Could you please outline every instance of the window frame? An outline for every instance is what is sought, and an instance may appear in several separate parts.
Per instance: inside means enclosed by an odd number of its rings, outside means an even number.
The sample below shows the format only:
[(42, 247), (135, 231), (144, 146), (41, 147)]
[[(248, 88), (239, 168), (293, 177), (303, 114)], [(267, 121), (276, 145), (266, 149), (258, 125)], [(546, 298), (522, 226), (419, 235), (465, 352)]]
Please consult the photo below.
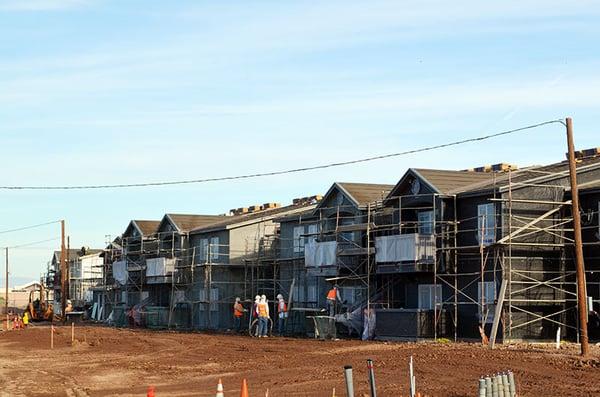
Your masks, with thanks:
[[(495, 281), (484, 281), (484, 295), (485, 302), (483, 302), (484, 308), (483, 312), (487, 312), (485, 320), (486, 320), (486, 324), (493, 323), (495, 313), (497, 294), (497, 285)], [(477, 287), (477, 301), (480, 308), (482, 304), (481, 300), (482, 292), (482, 282), (478, 280)], [(482, 311), (480, 310), (478, 314), (479, 320), (481, 321), (483, 320), (481, 316)]]
[[(434, 235), (433, 230), (434, 216), (433, 210), (425, 210), (421, 211), (417, 211), (417, 217), (418, 223), (417, 227), (418, 231), (418, 234), (423, 235)], [(425, 219), (421, 219), (424, 215), (428, 216)]]
[[(496, 205), (493, 203), (483, 203), (477, 205), (477, 241), (480, 245), (487, 246), (493, 244), (496, 240), (496, 230), (497, 226), (496, 211)], [(491, 227), (490, 224), (490, 220), (493, 221)], [(483, 240), (481, 239), (483, 234)]]
[(207, 263), (209, 258), (208, 257), (208, 253), (209, 239), (207, 238), (201, 238), (200, 241), (199, 247), (201, 262), (199, 263)]
[(210, 239), (209, 248), (210, 246), (210, 254), (209, 256), (211, 261), (218, 261), (220, 256), (220, 246), (219, 237), (217, 236), (211, 236)]
[(305, 234), (304, 229), (304, 225), (298, 225), (293, 227), (293, 251), (295, 254), (299, 253), (303, 253), (305, 250), (305, 239), (303, 235)]
[[(418, 284), (418, 309), (425, 310), (435, 310), (437, 307), (437, 305), (442, 303), (442, 284)], [(426, 288), (428, 296), (427, 305), (425, 305), (422, 299), (422, 292)]]
[(317, 234), (319, 233), (318, 223), (314, 223), (312, 224), (308, 224), (307, 227), (307, 232), (308, 236), (306, 237), (305, 244), (309, 244), (313, 242), (316, 242), (317, 238)]

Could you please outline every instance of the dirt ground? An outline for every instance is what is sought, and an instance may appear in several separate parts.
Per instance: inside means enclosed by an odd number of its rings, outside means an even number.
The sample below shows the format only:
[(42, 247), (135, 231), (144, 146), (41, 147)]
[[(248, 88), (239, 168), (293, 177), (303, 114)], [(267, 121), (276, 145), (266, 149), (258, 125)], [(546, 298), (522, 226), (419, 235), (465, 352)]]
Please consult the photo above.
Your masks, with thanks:
[(414, 357), (417, 390), (430, 396), (475, 396), (479, 376), (511, 369), (515, 375), (519, 396), (600, 396), (600, 347), (592, 346), (593, 358), (583, 360), (577, 358), (577, 345), (566, 345), (560, 350), (541, 345), (502, 346), (493, 352), (476, 344), (455, 343), (401, 343), (342, 341), (323, 341), (287, 338), (258, 339), (242, 336), (214, 334), (161, 332), (142, 330), (128, 330), (90, 326), (76, 326), (75, 341), (72, 345), (70, 327), (58, 327), (55, 332), (54, 349), (50, 350), (50, 327), (38, 325), (23, 331), (0, 332), (0, 396), (145, 396), (149, 385), (156, 386), (156, 396), (214, 396), (218, 379), (222, 378), (226, 396), (238, 396), (242, 378), (247, 378), (251, 396), (263, 396), (268, 388), (271, 397), (290, 396), (331, 396), (334, 387), (338, 396), (344, 396), (343, 365), (353, 365), (356, 396), (368, 393), (366, 358), (374, 359), (378, 393), (379, 397), (408, 395), (408, 364), (410, 356)]

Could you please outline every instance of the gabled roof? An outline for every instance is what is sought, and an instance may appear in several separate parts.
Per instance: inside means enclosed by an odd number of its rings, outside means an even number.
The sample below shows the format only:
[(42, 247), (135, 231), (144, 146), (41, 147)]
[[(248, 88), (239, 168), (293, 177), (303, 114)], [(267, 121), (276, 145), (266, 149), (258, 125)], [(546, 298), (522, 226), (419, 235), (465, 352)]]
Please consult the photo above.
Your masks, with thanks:
[(268, 209), (256, 212), (238, 215), (222, 217), (224, 221), (201, 227), (194, 229), (190, 233), (195, 234), (232, 229), (243, 226), (264, 221), (276, 219), (276, 218), (292, 214), (301, 212), (312, 206), (314, 209), (314, 204), (303, 204), (301, 205), (292, 205)]
[(39, 281), (31, 281), (27, 283), (19, 286), (14, 286), (12, 289), (13, 292), (22, 291), (35, 287), (39, 288), (41, 285)]
[[(511, 177), (512, 191), (526, 186), (528, 184), (541, 184), (563, 178), (568, 178), (569, 174), (569, 165), (567, 160), (542, 166), (533, 166), (520, 169), (512, 172)], [(500, 192), (508, 190), (509, 177), (507, 173), (498, 173), (495, 180), (479, 183), (469, 186), (468, 193), (475, 193), (492, 190), (495, 186)], [(577, 163), (577, 175), (588, 171), (600, 169), (600, 156), (580, 159)], [(568, 182), (564, 185), (566, 190), (570, 188)]]
[(367, 206), (367, 204), (382, 200), (387, 196), (394, 186), (395, 185), (383, 184), (359, 183), (335, 182), (324, 196), (317, 207), (317, 209), (322, 207), (334, 191), (338, 190), (344, 194), (357, 208), (363, 208)]
[[(500, 191), (508, 190), (509, 176), (508, 172), (484, 172), (428, 169), (410, 168), (396, 185), (387, 198), (390, 199), (399, 195), (399, 189), (407, 179), (413, 176), (417, 177), (430, 188), (433, 192), (446, 195), (467, 195), (478, 194), (496, 189)], [(569, 168), (567, 160), (543, 166), (532, 166), (512, 171), (510, 177), (513, 191), (532, 183), (544, 183), (558, 179), (568, 177)], [(578, 175), (588, 170), (600, 169), (600, 156), (578, 160), (577, 167)], [(591, 189), (596, 186), (596, 182), (592, 181), (581, 185), (581, 189)], [(569, 190), (569, 186), (565, 185), (565, 189)]]
[(163, 224), (168, 221), (176, 228), (178, 232), (183, 233), (202, 227), (217, 223), (223, 221), (225, 217), (224, 215), (206, 215), (184, 214), (166, 214), (157, 229), (160, 230)]
[(141, 231), (143, 235), (148, 235), (152, 234), (156, 232), (159, 224), (160, 223), (159, 221), (147, 220), (135, 220), (133, 221), (137, 226), (140, 231)]
[(366, 206), (367, 204), (382, 200), (384, 199), (394, 186), (389, 184), (352, 183), (346, 183), (342, 182), (337, 184), (350, 195), (350, 198), (354, 200), (358, 205), (360, 207)]
[(108, 244), (107, 248), (114, 248), (112, 249), (120, 248), (118, 249), (122, 248), (122, 240), (121, 236), (117, 236), (112, 242)]
[(482, 182), (493, 182), (494, 174), (490, 173), (470, 171), (441, 170), (429, 169), (424, 169), (414, 168), (416, 169), (411, 169), (415, 174), (425, 180), (434, 191), (440, 194), (450, 195), (460, 193), (469, 189), (470, 186)]
[(311, 220), (318, 219), (318, 214), (315, 213), (315, 209), (317, 206), (317, 202), (306, 207), (304, 210), (290, 214), (285, 214), (282, 216), (276, 218), (275, 221), (280, 223), (301, 220)]
[(155, 234), (161, 221), (147, 220), (131, 220), (123, 235), (126, 235), (131, 228), (136, 228), (142, 236), (149, 236)]
[[(103, 253), (105, 251), (101, 249), (86, 249), (84, 254), (84, 252), (80, 249), (82, 248), (71, 248), (67, 250), (65, 250), (65, 251), (68, 256), (70, 260), (84, 256), (88, 255), (99, 254)], [(61, 252), (60, 250), (55, 250), (54, 253), (54, 257), (57, 262), (60, 260), (60, 256)]]

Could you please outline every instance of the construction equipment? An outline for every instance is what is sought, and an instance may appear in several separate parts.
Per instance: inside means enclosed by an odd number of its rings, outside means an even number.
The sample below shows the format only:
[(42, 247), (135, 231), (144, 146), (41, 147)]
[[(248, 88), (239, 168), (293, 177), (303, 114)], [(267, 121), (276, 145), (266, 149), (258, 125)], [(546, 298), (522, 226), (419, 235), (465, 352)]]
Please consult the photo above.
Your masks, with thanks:
[(42, 285), (38, 285), (34, 290), (30, 291), (29, 298), (29, 302), (25, 312), (27, 312), (30, 319), (30, 321), (52, 321), (54, 313), (52, 304), (49, 303), (47, 297), (47, 292)]

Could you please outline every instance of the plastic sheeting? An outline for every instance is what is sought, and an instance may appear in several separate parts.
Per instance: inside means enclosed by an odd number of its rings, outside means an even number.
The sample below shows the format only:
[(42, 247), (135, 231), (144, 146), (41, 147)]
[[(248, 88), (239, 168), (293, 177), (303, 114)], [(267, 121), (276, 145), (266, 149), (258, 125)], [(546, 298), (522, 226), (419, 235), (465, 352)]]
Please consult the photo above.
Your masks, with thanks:
[(351, 336), (355, 332), (359, 337), (362, 333), (363, 323), (362, 316), (363, 306), (360, 306), (352, 311), (348, 311), (342, 314), (338, 314), (335, 316), (336, 322), (340, 323), (347, 327), (349, 336)]
[(157, 277), (169, 275), (173, 273), (175, 265), (175, 259), (159, 258), (153, 258), (151, 259), (147, 259), (146, 264), (146, 276), (151, 277)]
[(329, 242), (314, 242), (314, 241), (305, 245), (305, 267), (315, 267), (332, 266), (336, 265), (337, 246), (337, 242), (333, 241)]
[(363, 315), (363, 322), (364, 320), (363, 329), (362, 340), (372, 340), (374, 337), (376, 325), (376, 316), (375, 309), (371, 308), (372, 309), (365, 309)]
[(386, 236), (376, 237), (376, 262), (380, 263), (393, 262), (430, 260), (434, 258), (435, 246), (435, 242), (432, 235), (422, 235), (414, 233), (412, 234), (407, 234)]
[(112, 265), (113, 272), (113, 276), (116, 282), (122, 285), (125, 285), (127, 281), (128, 275), (127, 266), (125, 261), (115, 261), (117, 262), (113, 262), (113, 267)]

